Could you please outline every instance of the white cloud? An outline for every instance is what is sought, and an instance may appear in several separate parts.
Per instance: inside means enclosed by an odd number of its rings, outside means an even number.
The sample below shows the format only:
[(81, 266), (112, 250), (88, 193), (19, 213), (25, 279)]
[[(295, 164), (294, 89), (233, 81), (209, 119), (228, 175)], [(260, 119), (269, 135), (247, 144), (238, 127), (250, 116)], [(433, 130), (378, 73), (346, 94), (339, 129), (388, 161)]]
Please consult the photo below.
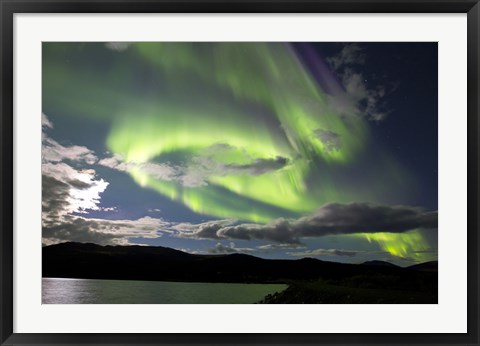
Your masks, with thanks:
[[(89, 210), (102, 210), (99, 206), (100, 202), (100, 194), (103, 193), (109, 184), (103, 179), (96, 179), (94, 169), (82, 170), (77, 170), (64, 163), (49, 163), (42, 165), (43, 182), (42, 191), (43, 197), (42, 201), (44, 218), (49, 213), (53, 212), (59, 215), (63, 215), (76, 212), (79, 213), (85, 213)], [(55, 190), (59, 191), (63, 190), (64, 198), (61, 204), (55, 203), (50, 207), (48, 196), (53, 195)], [(55, 207), (55, 211), (50, 209)]]
[[(95, 170), (91, 169), (76, 169), (63, 161), (68, 161), (90, 165), (96, 162), (97, 158), (91, 150), (83, 146), (71, 145), (73, 146), (63, 146), (51, 138), (44, 132), (42, 134), (42, 173), (43, 177), (42, 186), (42, 192), (43, 196), (42, 203), (43, 209), (42, 213), (44, 218), (48, 219), (72, 213), (86, 213), (90, 210), (103, 210), (99, 207), (100, 201), (100, 194), (104, 192), (109, 183), (103, 179), (97, 179)], [(43, 128), (53, 128), (52, 122), (42, 112), (42, 124)]]
[(99, 207), (99, 211), (100, 210), (108, 212), (118, 212), (118, 211), (117, 207)]
[(92, 151), (87, 148), (83, 146), (71, 145), (73, 146), (63, 146), (54, 140), (46, 136), (44, 136), (42, 144), (42, 162), (60, 162), (64, 160), (67, 160), (80, 162), (84, 162), (88, 164), (94, 164), (97, 160), (97, 158)]
[(89, 187), (84, 189), (80, 189), (72, 188), (70, 191), (70, 208), (69, 212), (88, 213), (87, 210), (102, 210), (98, 205), (100, 202), (100, 194), (103, 193), (109, 184), (109, 183), (102, 179), (98, 180), (94, 180), (92, 174), (89, 177)]
[[(61, 162), (65, 160), (90, 164), (94, 164), (98, 160), (93, 151), (83, 146), (71, 145), (73, 146), (63, 146), (56, 141), (49, 137), (46, 133), (42, 131), (42, 163)], [(53, 128), (53, 124), (43, 112), (42, 114), (42, 129), (44, 130)]]

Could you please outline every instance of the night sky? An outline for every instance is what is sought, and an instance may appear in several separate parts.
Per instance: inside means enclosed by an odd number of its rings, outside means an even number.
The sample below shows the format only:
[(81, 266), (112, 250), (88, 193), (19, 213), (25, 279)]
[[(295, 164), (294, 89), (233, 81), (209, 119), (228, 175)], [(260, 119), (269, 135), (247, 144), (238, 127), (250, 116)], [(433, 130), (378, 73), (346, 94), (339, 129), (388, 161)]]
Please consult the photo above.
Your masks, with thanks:
[(68, 241), (91, 242), (103, 245), (145, 244), (170, 247), (193, 253), (215, 254), (241, 252), (267, 258), (289, 258), (314, 257), (324, 260), (359, 263), (369, 260), (385, 260), (402, 266), (437, 259), (438, 152), (437, 109), (437, 43), (423, 43), (80, 43), (42, 43), (42, 207), (43, 245)]

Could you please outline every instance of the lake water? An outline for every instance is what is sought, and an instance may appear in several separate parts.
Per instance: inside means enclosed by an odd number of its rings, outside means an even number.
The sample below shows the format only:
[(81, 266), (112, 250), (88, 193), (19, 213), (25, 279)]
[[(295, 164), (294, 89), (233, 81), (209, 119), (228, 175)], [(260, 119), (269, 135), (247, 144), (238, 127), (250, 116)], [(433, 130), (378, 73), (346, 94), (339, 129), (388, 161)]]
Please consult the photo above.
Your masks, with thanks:
[(256, 303), (267, 295), (287, 289), (287, 285), (281, 284), (247, 284), (225, 283), (201, 283), (144, 281), (108, 280), (78, 279), (52, 278), (42, 278), (42, 304), (49, 304), (241, 304)]

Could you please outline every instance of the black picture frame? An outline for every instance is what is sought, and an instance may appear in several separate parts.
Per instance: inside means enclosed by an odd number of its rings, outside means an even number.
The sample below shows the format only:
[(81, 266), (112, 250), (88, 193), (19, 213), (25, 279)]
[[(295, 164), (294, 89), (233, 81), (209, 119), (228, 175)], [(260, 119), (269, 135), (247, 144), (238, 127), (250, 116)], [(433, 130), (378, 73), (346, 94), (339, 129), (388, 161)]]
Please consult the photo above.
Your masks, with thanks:
[[(206, 0), (122, 0), (118, 1), (104, 0), (73, 0), (0, 0), (1, 22), (1, 139), (0, 180), (1, 200), (0, 217), (2, 228), (0, 233), (1, 255), (1, 306), (0, 341), (2, 345), (193, 345), (201, 344), (222, 345), (311, 345), (315, 344), (328, 345), (386, 345), (390, 344), (413, 345), (479, 345), (479, 236), (478, 214), (479, 178), (479, 140), (480, 58), (479, 54), (480, 44), (479, 31), (480, 5), (479, 0), (284, 0), (277, 1), (265, 0), (228, 1)], [(13, 18), (16, 13), (149, 13), (157, 13), (367, 13), (467, 13), (468, 70), (468, 218), (468, 305), (467, 316), (468, 332), (464, 334), (410, 334), (332, 334), (225, 334), (219, 333), (197, 334), (111, 334), (107, 333), (95, 334), (22, 334), (13, 332), (14, 313), (13, 308), (13, 234), (14, 230), (13, 209), (14, 194), (13, 189), (14, 174), (13, 167), (14, 154), (13, 139), (13, 47), (14, 37)]]

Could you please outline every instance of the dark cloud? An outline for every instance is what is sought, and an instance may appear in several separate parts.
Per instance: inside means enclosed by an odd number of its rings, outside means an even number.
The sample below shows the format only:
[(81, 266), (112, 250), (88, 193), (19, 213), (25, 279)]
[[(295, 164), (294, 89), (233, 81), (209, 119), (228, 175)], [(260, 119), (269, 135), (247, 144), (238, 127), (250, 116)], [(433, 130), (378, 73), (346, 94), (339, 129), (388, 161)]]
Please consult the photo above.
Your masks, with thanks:
[(300, 243), (300, 235), (297, 228), (292, 227), (292, 221), (285, 219), (278, 219), (266, 225), (252, 224), (244, 224), (224, 227), (217, 231), (216, 235), (220, 238), (227, 238), (245, 240), (250, 240), (255, 239), (259, 240), (272, 241), (280, 243)]
[(225, 165), (225, 171), (232, 173), (239, 172), (243, 172), (248, 173), (254, 175), (260, 175), (272, 171), (278, 170), (282, 168), (288, 164), (288, 159), (284, 157), (278, 156), (272, 159), (255, 159), (252, 163), (243, 165), (237, 165), (233, 164)]
[(437, 211), (424, 211), (423, 209), (409, 206), (388, 206), (376, 205), (365, 203), (358, 203), (342, 204), (334, 203), (325, 205), (312, 215), (301, 218), (294, 222), (294, 227), (302, 230), (302, 236), (315, 236), (331, 234), (365, 233), (388, 232), (396, 233), (403, 232), (418, 228), (437, 228), (438, 222)]
[(266, 225), (256, 224), (233, 224), (232, 220), (224, 220), (195, 225), (189, 224), (188, 230), (176, 229), (188, 237), (218, 239), (263, 240), (286, 244), (301, 244), (300, 239), (304, 237), (319, 237), (328, 235), (387, 232), (397, 233), (406, 232), (417, 228), (432, 229), (437, 228), (437, 211), (425, 211), (420, 208), (405, 206), (386, 206), (363, 203), (337, 204), (339, 203), (325, 205), (312, 214), (295, 220), (278, 219)]
[(333, 56), (326, 59), (327, 61), (334, 70), (338, 70), (346, 65), (357, 65), (364, 64), (366, 60), (366, 56), (361, 46), (355, 43), (350, 44), (346, 44), (342, 49), (339, 54)]
[(76, 179), (71, 179), (73, 180), (68, 180), (68, 184), (73, 187), (77, 189), (82, 190), (90, 188), (92, 185), (92, 184)]
[(68, 199), (70, 195), (70, 187), (69, 185), (54, 178), (46, 175), (42, 175), (42, 209), (43, 219), (49, 219), (56, 218), (60, 215), (63, 214), (69, 205)]
[(60, 241), (95, 242), (93, 243), (102, 244), (109, 243), (113, 236), (96, 231), (99, 227), (98, 223), (94, 221), (88, 221), (82, 218), (69, 218), (68, 222), (64, 222), (46, 227), (43, 227), (42, 232), (43, 238), (50, 239), (56, 239)]

